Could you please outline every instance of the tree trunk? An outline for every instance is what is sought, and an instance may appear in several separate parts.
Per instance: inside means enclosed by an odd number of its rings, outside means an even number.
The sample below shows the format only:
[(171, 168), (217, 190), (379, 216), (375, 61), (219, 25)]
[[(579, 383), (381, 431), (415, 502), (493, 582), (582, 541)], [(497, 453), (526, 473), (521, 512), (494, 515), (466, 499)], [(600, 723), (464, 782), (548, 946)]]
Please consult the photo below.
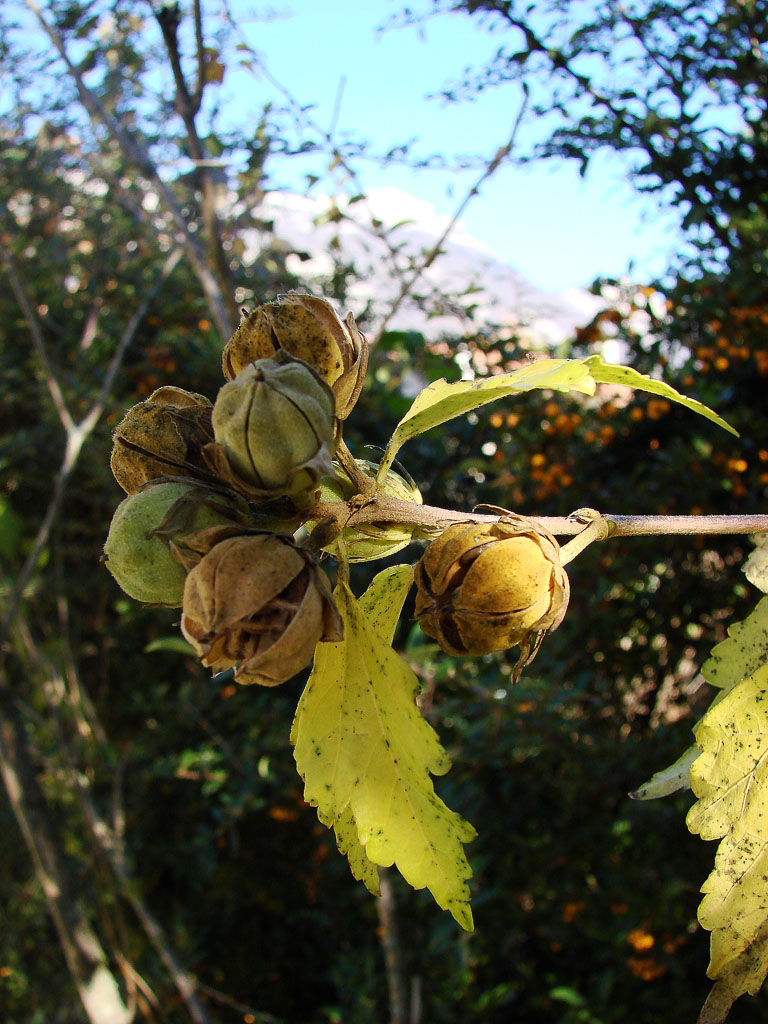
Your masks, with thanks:
[(409, 1024), (410, 1019), (409, 1004), (408, 978), (398, 924), (395, 898), (390, 869), (378, 868), (381, 896), (377, 901), (381, 941), (383, 948), (389, 995), (389, 1024)]
[(14, 703), (14, 695), (3, 686), (0, 690), (0, 769), (11, 806), (27, 846), (57, 932), (67, 965), (78, 992), (90, 1024), (129, 1024), (133, 1017), (132, 1011), (126, 1006), (100, 940), (80, 908), (72, 881), (72, 868), (65, 858), (45, 798), (38, 781), (23, 724)]

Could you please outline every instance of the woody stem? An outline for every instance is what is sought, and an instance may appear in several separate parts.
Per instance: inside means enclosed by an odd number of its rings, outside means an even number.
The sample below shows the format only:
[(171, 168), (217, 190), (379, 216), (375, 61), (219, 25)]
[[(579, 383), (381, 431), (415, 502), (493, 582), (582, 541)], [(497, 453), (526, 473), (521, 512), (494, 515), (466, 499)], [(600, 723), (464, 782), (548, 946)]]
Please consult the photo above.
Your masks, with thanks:
[[(335, 518), (347, 527), (369, 523), (400, 523), (413, 524), (416, 528), (416, 535), (426, 540), (455, 523), (496, 523), (502, 515), (457, 511), (405, 501), (378, 492), (371, 500), (357, 507), (343, 503), (318, 503), (312, 511), (312, 518)], [(768, 533), (768, 515), (657, 516), (651, 515), (625, 515), (605, 513), (600, 516), (609, 526), (611, 537), (661, 535), (714, 535)], [(547, 528), (555, 535), (575, 535), (583, 532), (584, 524), (573, 517), (555, 517), (529, 516), (534, 522)]]

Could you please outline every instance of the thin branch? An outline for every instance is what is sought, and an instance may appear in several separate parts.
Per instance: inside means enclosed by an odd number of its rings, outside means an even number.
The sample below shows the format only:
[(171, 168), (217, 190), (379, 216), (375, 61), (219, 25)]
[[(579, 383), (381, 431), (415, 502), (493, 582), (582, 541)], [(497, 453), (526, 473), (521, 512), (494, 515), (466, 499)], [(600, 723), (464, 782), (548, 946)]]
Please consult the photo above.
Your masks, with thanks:
[(35, 756), (29, 745), (13, 691), (6, 687), (0, 687), (0, 769), (10, 804), (33, 863), (36, 877), (43, 891), (48, 909), (55, 926), (66, 962), (90, 1024), (129, 1024), (129, 1011), (122, 999), (100, 940), (81, 910), (72, 881), (71, 865), (63, 851), (38, 780)]
[(282, 1019), (268, 1013), (260, 1011), (229, 996), (212, 987), (198, 982), (197, 990), (215, 1001), (234, 1010), (239, 1014), (243, 1015), (246, 1019), (250, 1018), (257, 1024), (282, 1024)]
[(469, 204), (479, 193), (481, 187), (498, 169), (514, 149), (519, 131), (528, 103), (528, 93), (526, 89), (522, 104), (515, 120), (511, 134), (505, 145), (498, 149), (477, 180), (470, 188), (460, 203), (445, 229), (438, 239), (409, 276), (403, 279), (399, 294), (391, 305), (387, 314), (379, 326), (375, 340), (379, 341), (385, 332), (388, 325), (419, 279), (442, 252), (442, 246), (453, 230)]
[(196, 982), (181, 966), (165, 935), (163, 928), (137, 893), (137, 887), (124, 858), (121, 844), (117, 843), (107, 823), (98, 813), (90, 791), (90, 784), (84, 773), (78, 769), (71, 754), (59, 713), (58, 706), (67, 691), (64, 680), (49, 660), (38, 650), (29, 637), (25, 645), (29, 657), (49, 678), (50, 685), (43, 688), (48, 704), (49, 711), (59, 723), (58, 752), (66, 769), (69, 783), (74, 787), (91, 836), (107, 863), (119, 885), (119, 891), (131, 906), (169, 974), (186, 1007), (194, 1024), (211, 1024), (211, 1020), (195, 993)]
[(380, 899), (375, 902), (379, 921), (380, 940), (384, 956), (389, 998), (389, 1024), (410, 1024), (407, 971), (403, 946), (401, 941), (397, 907), (391, 869), (379, 867), (378, 872), (380, 888)]
[(183, 253), (181, 248), (177, 247), (169, 253), (152, 285), (144, 296), (124, 329), (106, 372), (96, 400), (79, 427), (89, 433), (94, 429), (105, 408), (118, 372), (121, 366), (127, 350), (131, 343), (140, 324), (146, 315), (151, 304), (158, 295), (180, 261)]
[(8, 600), (4, 615), (0, 620), (0, 664), (3, 657), (3, 647), (27, 586), (38, 563), (39, 556), (47, 543), (61, 507), (69, 479), (79, 457), (83, 445), (95, 427), (103, 412), (117, 373), (127, 350), (150, 305), (181, 258), (181, 250), (177, 249), (169, 255), (152, 288), (147, 292), (124, 330), (104, 378), (97, 398), (82, 421), (67, 428), (66, 448), (60, 468), (55, 477), (53, 492), (38, 532)]
[(200, 282), (209, 305), (212, 317), (222, 337), (228, 339), (234, 328), (233, 321), (219, 283), (207, 264), (204, 251), (199, 241), (193, 234), (170, 188), (162, 179), (146, 148), (122, 126), (118, 119), (109, 114), (93, 92), (87, 87), (79, 70), (70, 58), (63, 38), (56, 28), (49, 24), (36, 0), (24, 0), (25, 4), (35, 16), (65, 65), (68, 73), (74, 82), (83, 105), (92, 121), (101, 123), (119, 146), (125, 158), (151, 180), (176, 224), (180, 238), (194, 272)]
[[(378, 492), (375, 499), (363, 504), (317, 502), (311, 511), (311, 519), (334, 519), (343, 526), (352, 528), (367, 523), (411, 523), (427, 538), (441, 532), (454, 523), (496, 523), (504, 516), (499, 513), (465, 512), (403, 501)], [(609, 523), (609, 537), (664, 535), (714, 535), (768, 533), (768, 514), (692, 516), (628, 515), (603, 513), (601, 517)], [(532, 521), (544, 526), (555, 535), (576, 535), (584, 530), (584, 522), (575, 516), (569, 517), (528, 516)]]
[(195, 162), (194, 179), (202, 191), (201, 213), (209, 263), (217, 280), (231, 324), (239, 321), (239, 311), (234, 299), (235, 285), (222, 244), (222, 232), (216, 209), (216, 189), (210, 168), (205, 161), (206, 153), (198, 132), (196, 119), (200, 109), (205, 83), (205, 70), (200, 5), (195, 2), (195, 28), (197, 41), (198, 79), (194, 96), (190, 92), (182, 66), (178, 35), (180, 13), (178, 5), (162, 7), (156, 16), (170, 62), (176, 90), (174, 107), (184, 123), (189, 157)]
[[(417, 281), (441, 253), (441, 247), (471, 200), (478, 192), (481, 185), (494, 173), (511, 151), (517, 131), (527, 103), (527, 90), (524, 103), (515, 123), (512, 137), (506, 145), (500, 148), (491, 160), (486, 162), (481, 177), (469, 190), (440, 239), (416, 267), (411, 266), (412, 273), (407, 280), (403, 280), (405, 272), (398, 264), (400, 255), (399, 248), (393, 245), (389, 237), (389, 230), (374, 214), (367, 202), (364, 204), (370, 216), (370, 225), (354, 222), (383, 244), (392, 263), (393, 276), (401, 279), (401, 289), (372, 343), (378, 341), (386, 327)], [(251, 47), (241, 32), (225, 0), (225, 12), (231, 28), (237, 33), (241, 41), (240, 45), (248, 50), (264, 79), (282, 95), (299, 123), (317, 134), (327, 145), (336, 165), (343, 169), (351, 184), (359, 195), (363, 195), (365, 190), (359, 175), (344, 152), (335, 142), (335, 134), (339, 115), (344, 83), (342, 78), (337, 94), (329, 128), (326, 132), (308, 115), (307, 109), (298, 102), (288, 88), (271, 73), (262, 55)]]
[(202, 17), (202, 10), (200, 0), (194, 0), (193, 12), (195, 27), (195, 43), (197, 67), (196, 82), (192, 103), (195, 114), (199, 113), (206, 83), (206, 75), (204, 41)]
[(3, 261), (4, 268), (10, 280), (12, 290), (21, 308), (35, 348), (45, 373), (46, 384), (55, 409), (64, 428), (67, 433), (74, 429), (74, 421), (68, 409), (66, 402), (49, 357), (38, 319), (28, 298), (26, 291), (10, 256), (6, 255)]

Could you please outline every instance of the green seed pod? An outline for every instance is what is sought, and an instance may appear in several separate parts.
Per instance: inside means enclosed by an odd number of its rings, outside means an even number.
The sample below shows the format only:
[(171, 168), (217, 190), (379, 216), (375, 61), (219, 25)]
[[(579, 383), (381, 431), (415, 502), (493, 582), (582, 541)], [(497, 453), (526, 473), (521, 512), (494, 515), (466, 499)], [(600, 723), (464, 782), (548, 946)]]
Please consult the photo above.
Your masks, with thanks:
[(335, 397), (337, 419), (342, 420), (348, 416), (357, 400), (364, 380), (368, 359), (368, 346), (365, 337), (358, 329), (351, 313), (342, 321), (327, 300), (300, 293), (288, 293), (275, 302), (262, 305), (247, 315), (224, 349), (222, 364), (225, 379), (232, 381), (251, 361), (272, 357), (280, 350), (306, 362), (332, 387)]
[(183, 634), (195, 648), (204, 665), (219, 671), (235, 666), (235, 680), (240, 683), (276, 686), (289, 679), (310, 662), (317, 642), (342, 639), (343, 624), (335, 605), (327, 578), (308, 553), (295, 547), (290, 539), (270, 534), (250, 534), (223, 540), (215, 545), (189, 573), (184, 589), (181, 626)]
[(203, 477), (210, 476), (202, 456), (202, 449), (214, 440), (211, 422), (212, 403), (204, 397), (175, 387), (164, 387), (157, 390), (146, 400), (130, 409), (115, 430), (111, 462), (111, 467), (116, 480), (128, 494), (137, 493), (147, 482), (163, 477)]
[[(372, 522), (342, 529), (341, 536), (349, 562), (362, 562), (384, 558), (406, 547), (413, 539), (414, 525), (405, 523), (378, 523)], [(323, 478), (318, 485), (317, 498), (321, 501), (331, 503), (345, 502), (355, 495), (355, 488), (347, 474), (341, 467), (336, 466), (337, 479)], [(413, 503), (422, 504), (422, 496), (414, 483), (390, 468), (378, 493)], [(374, 480), (378, 467), (374, 464), (365, 460), (355, 460), (358, 467)], [(317, 523), (307, 522), (307, 528), (312, 530)], [(333, 552), (334, 543), (322, 549)]]
[(457, 524), (450, 527), (428, 547), (416, 568), (417, 591), (415, 613), (422, 630), (437, 640), (446, 652), (453, 655), (480, 655), (521, 645), (521, 657), (515, 669), (516, 675), (532, 659), (545, 633), (557, 628), (565, 615), (569, 597), (569, 580), (560, 563), (558, 543), (547, 530), (525, 517), (510, 514), (497, 524)]
[(228, 497), (206, 488), (179, 482), (160, 482), (124, 499), (115, 511), (104, 548), (104, 560), (119, 586), (131, 597), (142, 602), (173, 607), (181, 607), (184, 584), (189, 566), (201, 558), (185, 546), (185, 539), (206, 528), (247, 521), (247, 506), (235, 496)]
[(330, 458), (334, 442), (334, 400), (332, 391), (313, 369), (305, 363), (280, 352), (274, 358), (251, 362), (234, 380), (222, 386), (213, 408), (212, 421), (216, 444), (208, 446), (206, 453), (210, 465), (221, 478), (250, 497), (266, 499), (288, 494), (292, 496), (309, 490), (321, 475), (333, 472)]

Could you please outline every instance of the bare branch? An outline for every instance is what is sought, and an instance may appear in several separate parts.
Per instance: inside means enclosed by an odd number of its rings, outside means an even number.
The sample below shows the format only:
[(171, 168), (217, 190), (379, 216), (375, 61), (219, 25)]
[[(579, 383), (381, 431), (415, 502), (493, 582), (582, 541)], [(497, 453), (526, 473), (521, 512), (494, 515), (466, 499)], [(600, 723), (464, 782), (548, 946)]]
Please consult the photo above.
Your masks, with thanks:
[(39, 323), (20, 278), (10, 257), (6, 255), (3, 262), (11, 283), (11, 287), (24, 315), (34, 346), (44, 370), (46, 383), (54, 407), (67, 434), (75, 428), (74, 421), (70, 413), (50, 360)]
[(93, 92), (87, 87), (79, 70), (70, 58), (63, 38), (56, 28), (48, 23), (36, 0), (23, 0), (35, 16), (64, 63), (68, 72), (75, 84), (82, 103), (92, 121), (101, 123), (119, 146), (125, 158), (151, 180), (176, 225), (180, 239), (195, 274), (200, 282), (209, 305), (212, 317), (222, 338), (229, 338), (238, 319), (232, 317), (220, 283), (209, 268), (201, 244), (191, 231), (180, 207), (167, 184), (163, 181), (145, 146), (123, 128), (119, 120), (108, 113)]
[(380, 340), (386, 330), (387, 326), (424, 272), (433, 264), (442, 251), (442, 247), (472, 199), (478, 195), (481, 187), (498, 169), (508, 157), (514, 148), (519, 130), (528, 102), (527, 90), (517, 116), (509, 139), (493, 156), (476, 182), (468, 190), (442, 234), (410, 275), (402, 281), (400, 291), (378, 329), (376, 341)]
[(27, 847), (56, 929), (68, 968), (77, 988), (90, 1024), (129, 1024), (131, 1017), (129, 1008), (123, 1002), (101, 941), (80, 909), (71, 878), (70, 866), (65, 857), (38, 781), (34, 757), (26, 739), (25, 730), (16, 707), (13, 693), (5, 687), (0, 687), (0, 770), (12, 809)]
[(147, 292), (124, 330), (104, 378), (98, 396), (83, 420), (76, 425), (70, 420), (70, 426), (66, 428), (66, 446), (61, 465), (55, 479), (53, 491), (49, 504), (30, 551), (26, 559), (7, 604), (4, 616), (0, 620), (0, 664), (3, 658), (3, 647), (27, 586), (37, 565), (40, 554), (48, 542), (52, 528), (57, 519), (71, 474), (77, 462), (84, 443), (95, 427), (103, 412), (115, 378), (127, 350), (138, 328), (150, 305), (181, 258), (181, 250), (177, 249), (169, 255), (153, 287)]
[[(426, 536), (441, 532), (454, 523), (493, 523), (504, 517), (502, 510), (489, 514), (478, 511), (464, 512), (403, 501), (378, 492), (376, 498), (358, 506), (353, 504), (317, 502), (311, 510), (311, 519), (334, 519), (345, 527), (352, 527), (366, 523), (412, 523)], [(664, 535), (714, 535), (768, 533), (768, 514), (699, 516), (627, 515), (603, 513), (601, 517), (609, 523), (610, 537)], [(584, 529), (584, 523), (575, 517), (551, 517), (530, 515), (531, 520), (544, 526), (556, 535), (576, 535)]]

